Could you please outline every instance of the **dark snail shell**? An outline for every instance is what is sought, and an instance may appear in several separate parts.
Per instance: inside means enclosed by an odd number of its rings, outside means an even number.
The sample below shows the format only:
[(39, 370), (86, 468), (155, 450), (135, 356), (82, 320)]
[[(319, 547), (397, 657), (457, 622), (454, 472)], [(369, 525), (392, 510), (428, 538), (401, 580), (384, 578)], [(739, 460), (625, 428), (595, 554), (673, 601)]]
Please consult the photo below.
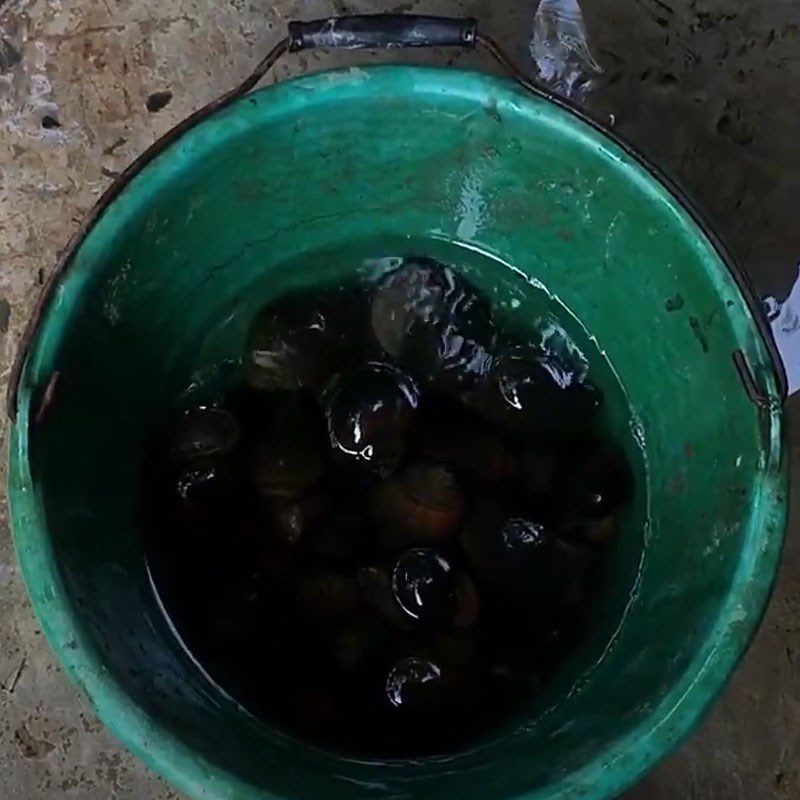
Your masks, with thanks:
[(402, 610), (416, 622), (429, 625), (438, 625), (449, 624), (454, 616), (456, 607), (455, 572), (449, 561), (441, 554), (431, 548), (414, 548), (403, 553), (397, 558), (392, 571), (392, 591), (396, 601)]
[(491, 485), (500, 483), (509, 478), (516, 468), (516, 461), (510, 450), (499, 437), (483, 430), (461, 427), (456, 423), (438, 423), (434, 425), (418, 428), (415, 432), (418, 451), (431, 461), (447, 465), (456, 473), (472, 483)]
[(454, 567), (444, 555), (430, 548), (414, 548), (403, 553), (396, 559), (392, 572), (392, 592), (397, 603), (403, 611), (417, 623), (427, 626), (440, 627), (470, 627), (477, 618), (479, 603), (477, 591), (469, 576)]
[(392, 626), (400, 630), (406, 631), (412, 628), (413, 622), (398, 604), (393, 592), (390, 572), (381, 565), (369, 565), (357, 570), (357, 581), (361, 595), (366, 605)]
[(486, 369), (495, 335), (489, 304), (476, 290), (451, 268), (426, 258), (411, 258), (397, 270), (385, 276), (377, 287), (372, 301), (371, 316), (373, 331), (382, 348), (423, 384), (441, 391), (453, 391), (471, 385)]
[(464, 501), (462, 493), (451, 471), (442, 466), (417, 463), (410, 466), (398, 476), (377, 487), (373, 494), (371, 505), (371, 514), (378, 530), (379, 538), (384, 545), (392, 547), (411, 543), (436, 544), (447, 540), (454, 536), (462, 521), (464, 510)]
[(280, 398), (275, 404), (274, 412), (270, 418), (269, 436), (286, 444), (309, 449), (323, 450), (326, 446), (327, 437), (325, 419), (314, 392), (306, 390), (280, 393)]
[(333, 563), (345, 563), (353, 561), (367, 540), (368, 531), (364, 519), (355, 511), (344, 509), (329, 509), (329, 513), (317, 523), (303, 540), (302, 557)]
[(389, 663), (383, 687), (386, 708), (395, 722), (401, 726), (412, 726), (405, 731), (409, 739), (405, 746), (417, 746), (427, 738), (443, 736), (458, 738), (466, 720), (480, 701), (475, 693), (474, 680), (469, 664), (460, 666), (443, 659), (435, 648), (411, 647), (408, 655), (399, 657)]
[(593, 384), (583, 380), (580, 374), (569, 369), (552, 354), (525, 345), (510, 347), (495, 358), (485, 380), (464, 397), (465, 401), (491, 421), (512, 433), (550, 438), (573, 436), (576, 432), (591, 430), (603, 398)]
[(228, 458), (212, 458), (194, 459), (169, 470), (166, 480), (167, 506), (174, 519), (188, 531), (199, 533), (212, 531), (226, 515), (231, 513), (236, 503), (236, 472)]
[(236, 446), (240, 437), (239, 425), (234, 417), (223, 409), (208, 407), (199, 407), (187, 411), (181, 418), (171, 433), (169, 444), (169, 458), (175, 462), (186, 462), (229, 454)]
[(328, 507), (327, 499), (321, 492), (313, 491), (298, 496), (276, 495), (265, 499), (265, 512), (272, 539), (283, 547), (295, 547), (306, 538), (323, 517)]
[(269, 439), (258, 443), (254, 448), (251, 459), (250, 476), (252, 484), (261, 495), (266, 497), (285, 496), (292, 497), (300, 494), (315, 483), (324, 473), (324, 462), (321, 454), (310, 447), (294, 446), (290, 443)]
[(347, 335), (352, 319), (352, 307), (345, 292), (320, 292), (315, 294), (297, 293), (282, 297), (264, 307), (254, 318), (249, 331), (247, 347), (246, 378), (250, 385), (261, 390), (296, 389), (306, 386), (320, 388), (332, 373), (341, 368), (347, 357)]
[(521, 516), (507, 515), (497, 508), (488, 505), (479, 508), (465, 526), (461, 536), (461, 543), (476, 576), (494, 592), (519, 599), (546, 600), (552, 598), (554, 574), (553, 568), (556, 560), (554, 532), (541, 522)]
[(439, 708), (442, 703), (442, 685), (443, 671), (441, 666), (432, 659), (412, 656), (400, 660), (390, 666), (385, 683), (385, 696), (392, 708), (409, 713), (429, 713)]
[(322, 400), (330, 445), (334, 456), (340, 463), (361, 467), (380, 476), (388, 475), (395, 469), (404, 452), (403, 433), (408, 427), (418, 402), (419, 392), (415, 383), (405, 374), (391, 365), (371, 361), (365, 367), (335, 376), (324, 389)]

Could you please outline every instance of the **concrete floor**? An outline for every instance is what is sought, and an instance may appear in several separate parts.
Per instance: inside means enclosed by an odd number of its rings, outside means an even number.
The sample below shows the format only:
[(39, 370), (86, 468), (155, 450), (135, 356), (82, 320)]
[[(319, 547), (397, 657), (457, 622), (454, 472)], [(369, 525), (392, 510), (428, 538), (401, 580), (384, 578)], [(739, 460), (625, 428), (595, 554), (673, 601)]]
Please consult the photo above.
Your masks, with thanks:
[[(536, 1), (425, 0), (392, 3), (381, 0), (217, 0), (0, 0), (0, 377), (5, 383), (18, 336), (41, 284), (61, 248), (109, 180), (156, 137), (188, 113), (240, 80), (279, 36), (287, 19), (347, 12), (393, 10), (478, 15), (485, 30), (506, 43), (522, 62)], [(695, 194), (751, 272), (762, 293), (785, 296), (800, 255), (800, 116), (800, 1), (743, 4), (735, 0), (584, 0), (592, 42), (606, 72), (590, 102), (597, 113), (613, 114), (618, 129), (679, 178)], [(178, 797), (117, 744), (96, 721), (56, 665), (33, 618), (14, 560), (3, 499), (0, 535), (0, 797), (158, 800)], [(800, 787), (800, 511), (794, 511), (778, 588), (760, 633), (728, 691), (695, 736), (625, 797), (629, 800), (772, 798), (798, 798)], [(335, 63), (317, 56), (288, 59), (276, 72), (276, 77)], [(488, 68), (480, 56), (433, 52), (419, 58)], [(793, 457), (800, 444), (799, 435), (792, 437)]]

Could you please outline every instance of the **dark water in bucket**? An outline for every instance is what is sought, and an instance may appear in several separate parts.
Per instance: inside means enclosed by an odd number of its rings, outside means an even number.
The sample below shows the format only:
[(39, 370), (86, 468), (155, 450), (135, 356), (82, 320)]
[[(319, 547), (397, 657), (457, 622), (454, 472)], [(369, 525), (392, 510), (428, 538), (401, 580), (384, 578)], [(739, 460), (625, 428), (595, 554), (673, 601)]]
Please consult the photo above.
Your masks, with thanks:
[[(257, 312), (231, 314), (225, 324), (249, 327), (242, 370), (201, 397), (193, 386), (178, 413), (157, 422), (143, 487), (149, 567), (160, 600), (182, 642), (215, 682), (253, 713), (306, 741), (364, 757), (406, 757), (449, 752), (475, 743), (528, 714), (543, 683), (566, 677), (575, 652), (610, 640), (624, 612), (619, 583), (634, 591), (645, 519), (634, 491), (643, 468), (625, 395), (598, 347), (544, 288), (523, 283), (509, 271), (507, 286), (482, 286), (481, 255), (441, 251), (430, 257), (364, 257), (359, 281), (318, 291), (289, 290)], [(326, 253), (304, 261), (305, 271), (325, 264)], [(219, 347), (212, 332), (205, 346)]]

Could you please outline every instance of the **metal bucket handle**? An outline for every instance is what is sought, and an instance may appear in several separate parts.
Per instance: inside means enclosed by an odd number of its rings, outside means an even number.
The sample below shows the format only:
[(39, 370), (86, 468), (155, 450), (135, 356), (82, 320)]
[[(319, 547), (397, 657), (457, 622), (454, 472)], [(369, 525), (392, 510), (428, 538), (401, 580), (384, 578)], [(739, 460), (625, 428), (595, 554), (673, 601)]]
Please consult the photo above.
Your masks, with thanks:
[[(763, 410), (769, 411), (786, 400), (788, 388), (786, 374), (762, 304), (747, 275), (683, 191), (631, 145), (581, 109), (527, 77), (490, 36), (479, 32), (477, 19), (393, 14), (375, 14), (336, 17), (304, 22), (289, 22), (287, 37), (281, 40), (240, 84), (194, 112), (158, 139), (130, 164), (108, 187), (58, 257), (23, 332), (9, 379), (7, 394), (7, 412), (12, 422), (16, 419), (20, 381), (28, 355), (41, 320), (50, 304), (59, 281), (71, 263), (76, 251), (103, 212), (143, 168), (192, 127), (251, 91), (285, 53), (313, 49), (371, 49), (437, 47), (473, 48), (479, 44), (524, 88), (570, 112), (608, 137), (639, 163), (677, 198), (711, 242), (745, 299), (771, 360), (778, 397), (772, 398), (740, 349), (732, 354), (733, 363), (750, 399)], [(54, 373), (40, 397), (32, 419), (39, 421), (53, 398), (57, 385), (58, 373)]]

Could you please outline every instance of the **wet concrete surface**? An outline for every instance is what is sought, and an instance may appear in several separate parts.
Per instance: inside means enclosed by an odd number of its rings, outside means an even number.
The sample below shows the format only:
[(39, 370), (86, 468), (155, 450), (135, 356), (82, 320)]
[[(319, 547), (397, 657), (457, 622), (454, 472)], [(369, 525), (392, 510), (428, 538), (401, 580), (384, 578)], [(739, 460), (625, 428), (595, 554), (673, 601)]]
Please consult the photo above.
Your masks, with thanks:
[[(244, 77), (281, 34), (287, 19), (385, 10), (477, 15), (486, 31), (505, 44), (520, 63), (530, 66), (527, 43), (536, 2), (413, 2), (289, 0), (207, 2), (185, 0), (0, 0), (0, 389), (4, 388), (19, 335), (37, 294), (59, 252), (104, 188), (140, 151), (179, 120)], [(793, 0), (746, 5), (732, 0), (613, 0), (584, 4), (592, 45), (605, 71), (589, 100), (590, 107), (687, 187), (751, 273), (760, 292), (782, 298), (789, 290), (800, 255), (800, 6)], [(0, 536), (0, 797), (154, 800), (178, 796), (107, 735), (56, 665), (33, 617), (13, 555), (3, 497)], [(627, 800), (798, 798), (800, 787), (800, 517), (793, 511), (779, 583), (760, 633), (726, 693), (697, 733), (627, 796)], [(266, 82), (304, 71), (363, 60), (369, 55), (331, 57), (317, 53), (287, 58)], [(496, 69), (478, 54), (392, 53), (394, 59)], [(800, 443), (800, 435), (791, 436), (793, 457)]]

